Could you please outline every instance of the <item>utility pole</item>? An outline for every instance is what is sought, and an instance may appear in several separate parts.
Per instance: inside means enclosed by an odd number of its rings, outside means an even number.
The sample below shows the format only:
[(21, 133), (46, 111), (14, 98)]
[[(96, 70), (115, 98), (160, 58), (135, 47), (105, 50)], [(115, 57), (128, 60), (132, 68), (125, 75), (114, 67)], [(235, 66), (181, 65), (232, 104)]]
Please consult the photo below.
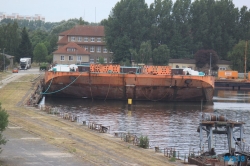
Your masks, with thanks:
[(245, 69), (244, 78), (246, 81), (246, 68), (247, 54), (247, 50), (248, 40), (246, 40), (245, 53)]
[(3, 48), (3, 53), (4, 65), (4, 73), (5, 71), (5, 62), (4, 49), (6, 48)]
[(211, 75), (211, 57), (212, 53), (210, 53), (210, 64), (209, 75)]

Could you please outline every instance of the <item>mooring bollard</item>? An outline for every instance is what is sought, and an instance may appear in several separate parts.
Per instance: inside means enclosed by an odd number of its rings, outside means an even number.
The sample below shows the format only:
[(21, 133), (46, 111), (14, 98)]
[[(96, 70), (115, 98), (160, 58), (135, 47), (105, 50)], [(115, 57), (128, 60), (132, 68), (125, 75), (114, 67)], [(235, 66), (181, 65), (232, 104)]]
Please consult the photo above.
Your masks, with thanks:
[(159, 152), (159, 147), (155, 147), (155, 152)]

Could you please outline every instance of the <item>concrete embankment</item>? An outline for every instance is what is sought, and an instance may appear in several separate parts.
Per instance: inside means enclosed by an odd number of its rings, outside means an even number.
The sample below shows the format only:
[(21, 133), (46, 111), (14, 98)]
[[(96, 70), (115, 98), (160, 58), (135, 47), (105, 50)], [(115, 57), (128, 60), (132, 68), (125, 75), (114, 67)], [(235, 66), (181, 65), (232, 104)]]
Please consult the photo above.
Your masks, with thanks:
[[(68, 162), (72, 161), (72, 165), (79, 165), (79, 163), (83, 165), (155, 165), (182, 165), (181, 162), (169, 162), (169, 158), (165, 157), (162, 153), (156, 153), (152, 150), (140, 148), (127, 143), (109, 134), (96, 132), (91, 130), (87, 127), (52, 115), (35, 108), (25, 106), (28, 99), (35, 89), (33, 88), (34, 82), (31, 82), (39, 75), (32, 75), (26, 74), (16, 80), (11, 82), (0, 89), (0, 101), (2, 104), (2, 108), (8, 111), (10, 125), (6, 131), (6, 135), (9, 140), (6, 146), (3, 146), (4, 156), (0, 157), (2, 165), (12, 165), (18, 163), (17, 165), (37, 164), (41, 164), (46, 161), (47, 164), (52, 165), (69, 165)], [(58, 162), (63, 159), (59, 155), (66, 156), (63, 158), (66, 162)], [(12, 147), (12, 142), (15, 147), (17, 148)], [(31, 147), (27, 146), (28, 143)], [(16, 151), (18, 148), (18, 154)]]

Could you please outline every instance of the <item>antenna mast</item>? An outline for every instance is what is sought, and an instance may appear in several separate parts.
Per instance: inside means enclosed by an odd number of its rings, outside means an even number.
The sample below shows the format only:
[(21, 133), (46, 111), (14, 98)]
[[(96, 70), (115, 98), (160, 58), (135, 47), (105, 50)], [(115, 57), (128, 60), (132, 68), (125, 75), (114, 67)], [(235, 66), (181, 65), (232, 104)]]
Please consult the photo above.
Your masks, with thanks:
[(247, 54), (247, 50), (248, 40), (246, 40), (245, 53), (245, 68), (244, 79), (246, 79), (246, 68)]

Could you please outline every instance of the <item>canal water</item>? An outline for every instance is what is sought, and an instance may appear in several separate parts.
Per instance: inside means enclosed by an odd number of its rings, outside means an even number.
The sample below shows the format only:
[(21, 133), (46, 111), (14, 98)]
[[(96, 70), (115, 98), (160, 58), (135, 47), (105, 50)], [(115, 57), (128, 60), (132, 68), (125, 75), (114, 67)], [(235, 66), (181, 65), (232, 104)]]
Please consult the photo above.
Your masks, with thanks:
[[(160, 151), (165, 148), (175, 148), (175, 150), (180, 151), (180, 155), (188, 154), (190, 150), (199, 151), (199, 134), (197, 130), (202, 112), (203, 113), (226, 116), (229, 120), (241, 121), (245, 121), (244, 130), (244, 136), (246, 144), (250, 145), (250, 91), (215, 90), (214, 98), (212, 103), (172, 102), (167, 103), (159, 102), (134, 102), (130, 107), (126, 101), (107, 101), (80, 99), (57, 98), (45, 97), (45, 105), (57, 108), (60, 112), (72, 112), (80, 114), (82, 118), (81, 121), (94, 122), (106, 126), (110, 126), (110, 134), (114, 135), (115, 132), (124, 132), (134, 134), (138, 136), (146, 136), (149, 138), (150, 148), (160, 147)], [(217, 154), (227, 152), (228, 150), (227, 137), (224, 135), (214, 135), (215, 150)], [(205, 151), (207, 147), (207, 142), (205, 142), (204, 149)]]

